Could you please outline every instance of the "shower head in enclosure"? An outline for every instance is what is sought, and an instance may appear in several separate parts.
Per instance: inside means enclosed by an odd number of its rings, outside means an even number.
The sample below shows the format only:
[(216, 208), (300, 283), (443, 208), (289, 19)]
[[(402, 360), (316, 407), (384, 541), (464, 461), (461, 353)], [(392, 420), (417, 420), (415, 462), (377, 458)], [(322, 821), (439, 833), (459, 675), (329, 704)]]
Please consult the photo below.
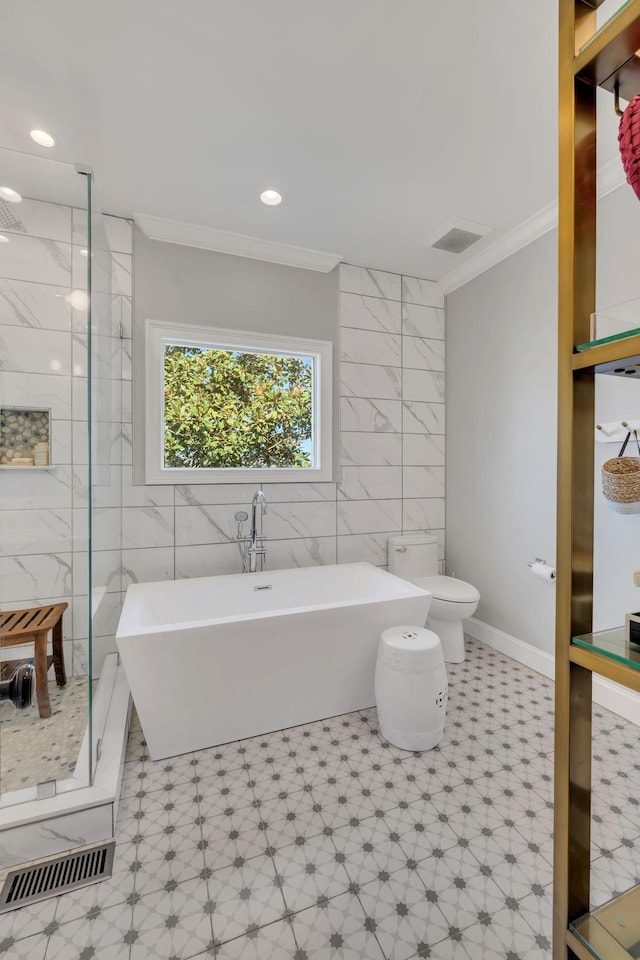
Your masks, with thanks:
[(12, 209), (12, 205), (1, 199), (0, 200), (0, 226), (4, 229), (16, 232), (25, 233), (26, 229), (24, 224)]

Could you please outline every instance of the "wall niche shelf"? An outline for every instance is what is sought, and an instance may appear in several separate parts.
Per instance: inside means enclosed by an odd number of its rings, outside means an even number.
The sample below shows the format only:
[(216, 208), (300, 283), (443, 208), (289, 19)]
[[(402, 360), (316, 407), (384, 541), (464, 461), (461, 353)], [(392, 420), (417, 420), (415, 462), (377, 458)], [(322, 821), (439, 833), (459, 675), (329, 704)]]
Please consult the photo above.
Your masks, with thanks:
[(6, 406), (0, 408), (0, 466), (12, 469), (48, 469), (50, 465), (51, 435), (51, 410), (42, 408)]
[(49, 472), (57, 470), (57, 465), (51, 464), (39, 466), (33, 465), (0, 464), (0, 470), (13, 471), (27, 471), (32, 472), (36, 471), (43, 472)]

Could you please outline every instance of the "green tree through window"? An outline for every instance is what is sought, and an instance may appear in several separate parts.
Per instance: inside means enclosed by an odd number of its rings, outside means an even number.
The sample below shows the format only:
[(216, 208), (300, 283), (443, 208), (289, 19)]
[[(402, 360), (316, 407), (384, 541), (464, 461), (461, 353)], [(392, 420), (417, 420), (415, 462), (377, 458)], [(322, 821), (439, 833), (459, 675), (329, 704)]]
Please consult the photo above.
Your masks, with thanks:
[(164, 466), (176, 468), (251, 468), (272, 467), (303, 468), (311, 466), (313, 407), (313, 362), (308, 358), (164, 344)]

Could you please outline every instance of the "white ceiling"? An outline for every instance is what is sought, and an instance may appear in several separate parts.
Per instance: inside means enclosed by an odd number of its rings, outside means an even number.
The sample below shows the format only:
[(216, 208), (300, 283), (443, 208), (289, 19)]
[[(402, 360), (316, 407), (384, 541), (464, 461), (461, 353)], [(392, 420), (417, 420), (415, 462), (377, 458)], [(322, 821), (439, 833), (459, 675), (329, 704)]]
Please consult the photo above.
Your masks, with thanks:
[[(108, 0), (0, 0), (0, 145), (93, 166), (103, 210), (126, 217), (141, 212), (340, 254), (351, 262), (437, 280), (551, 202), (556, 197), (557, 1), (471, 0)], [(453, 216), (493, 226), (495, 232), (459, 256), (427, 248), (422, 242)], [(59, 138), (59, 146), (47, 152), (27, 139), (32, 127), (48, 129)], [(616, 155), (615, 118), (610, 108), (601, 162)], [(275, 186), (286, 197), (281, 207), (267, 208), (256, 199), (265, 186)]]

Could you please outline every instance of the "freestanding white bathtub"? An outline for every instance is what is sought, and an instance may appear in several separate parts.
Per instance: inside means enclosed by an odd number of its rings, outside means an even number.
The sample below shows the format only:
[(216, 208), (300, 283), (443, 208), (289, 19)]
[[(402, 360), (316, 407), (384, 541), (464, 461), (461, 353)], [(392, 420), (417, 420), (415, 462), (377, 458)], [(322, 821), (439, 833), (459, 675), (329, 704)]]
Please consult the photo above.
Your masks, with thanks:
[(425, 623), (431, 594), (366, 562), (258, 573), (139, 584), (128, 587), (116, 640), (152, 759), (158, 759), (368, 707), (374, 704), (374, 673), (377, 645), (381, 632), (392, 625)]

